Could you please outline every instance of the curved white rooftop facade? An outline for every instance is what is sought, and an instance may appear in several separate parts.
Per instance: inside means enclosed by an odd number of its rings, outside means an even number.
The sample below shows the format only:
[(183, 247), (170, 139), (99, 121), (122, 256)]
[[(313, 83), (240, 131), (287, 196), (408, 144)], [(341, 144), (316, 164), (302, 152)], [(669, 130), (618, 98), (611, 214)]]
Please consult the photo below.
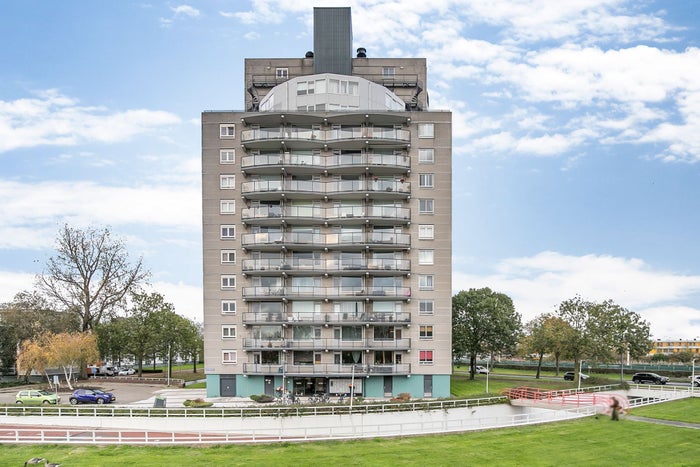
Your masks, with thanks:
[(261, 100), (259, 107), (260, 112), (295, 111), (363, 111), (367, 110), (386, 111), (405, 111), (405, 103), (402, 99), (385, 87), (358, 76), (352, 76), (324, 73), (294, 78), (276, 86)]

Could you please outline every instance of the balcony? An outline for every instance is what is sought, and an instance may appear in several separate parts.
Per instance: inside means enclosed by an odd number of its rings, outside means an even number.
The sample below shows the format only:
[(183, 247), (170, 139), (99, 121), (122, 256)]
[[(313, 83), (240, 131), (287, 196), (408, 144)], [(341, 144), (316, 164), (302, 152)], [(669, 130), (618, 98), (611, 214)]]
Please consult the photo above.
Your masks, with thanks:
[(405, 148), (411, 141), (411, 135), (409, 130), (386, 127), (360, 126), (343, 127), (326, 130), (289, 126), (284, 127), (258, 128), (241, 131), (241, 141), (246, 149), (276, 149), (288, 147), (298, 149), (320, 149), (327, 146), (332, 149), (351, 150), (360, 150), (370, 143), (374, 146)]
[(345, 377), (350, 378), (353, 374), (357, 377), (366, 376), (371, 376), (376, 374), (387, 375), (405, 375), (410, 374), (411, 367), (410, 364), (386, 364), (388, 365), (376, 364), (371, 365), (361, 364), (356, 365), (350, 364), (292, 364), (288, 363), (282, 364), (265, 364), (243, 363), (243, 373), (254, 375), (269, 375), (306, 376)]
[(243, 300), (276, 301), (290, 299), (305, 299), (312, 298), (317, 300), (324, 299), (338, 300), (357, 299), (388, 301), (411, 300), (411, 287), (394, 286), (376, 287), (370, 287), (366, 289), (362, 287), (329, 287), (307, 286), (258, 286), (241, 288)]
[(277, 152), (266, 154), (260, 154), (246, 155), (241, 158), (241, 168), (244, 173), (253, 174), (279, 174), (283, 169), (286, 173), (293, 174), (320, 174), (325, 169), (326, 163), (325, 159), (319, 154), (298, 154), (287, 152), (282, 153)]

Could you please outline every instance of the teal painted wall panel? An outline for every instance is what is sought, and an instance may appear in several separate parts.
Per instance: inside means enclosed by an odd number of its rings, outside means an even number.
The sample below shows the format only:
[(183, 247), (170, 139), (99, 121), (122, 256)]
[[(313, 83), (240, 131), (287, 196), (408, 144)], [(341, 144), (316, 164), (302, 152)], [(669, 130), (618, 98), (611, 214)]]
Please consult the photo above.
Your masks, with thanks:
[(220, 397), (220, 382), (218, 374), (207, 374), (206, 377), (206, 397)]

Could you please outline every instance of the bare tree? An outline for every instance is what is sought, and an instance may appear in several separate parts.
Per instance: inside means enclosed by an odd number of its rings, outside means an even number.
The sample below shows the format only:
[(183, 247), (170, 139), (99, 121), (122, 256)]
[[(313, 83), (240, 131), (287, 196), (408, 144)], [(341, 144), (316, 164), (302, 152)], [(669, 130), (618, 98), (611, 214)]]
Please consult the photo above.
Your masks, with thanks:
[(140, 284), (148, 278), (149, 273), (143, 269), (142, 258), (132, 265), (129, 261), (125, 245), (122, 240), (113, 238), (108, 228), (98, 229), (90, 227), (83, 230), (71, 227), (66, 224), (60, 231), (57, 237), (56, 255), (49, 259), (45, 272), (38, 276), (38, 287), (51, 299), (57, 302), (70, 312), (77, 314), (83, 331), (90, 330), (99, 323), (105, 314), (110, 314), (123, 304), (128, 292), (138, 290)]

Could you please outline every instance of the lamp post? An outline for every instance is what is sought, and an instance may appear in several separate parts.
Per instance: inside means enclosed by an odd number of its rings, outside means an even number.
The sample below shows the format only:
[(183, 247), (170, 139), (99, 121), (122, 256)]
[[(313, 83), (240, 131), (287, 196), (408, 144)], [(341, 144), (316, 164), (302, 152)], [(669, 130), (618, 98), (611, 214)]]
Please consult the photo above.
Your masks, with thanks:
[(350, 404), (349, 408), (351, 414), (352, 411), (353, 402), (354, 396), (354, 389), (355, 369), (355, 364), (353, 364), (352, 367), (351, 379), (350, 392)]
[(171, 358), (170, 353), (171, 349), (171, 345), (172, 344), (168, 343), (167, 360), (167, 385), (169, 388), (170, 384), (170, 380), (171, 372), (170, 374), (171, 362)]
[(578, 382), (578, 390), (582, 389), (581, 388), (581, 382), (582, 376), (581, 378), (582, 366), (585, 360), (581, 360), (579, 363)]
[(486, 394), (489, 394), (489, 374), (490, 370), (489, 369), (489, 362), (487, 359), (486, 366)]

